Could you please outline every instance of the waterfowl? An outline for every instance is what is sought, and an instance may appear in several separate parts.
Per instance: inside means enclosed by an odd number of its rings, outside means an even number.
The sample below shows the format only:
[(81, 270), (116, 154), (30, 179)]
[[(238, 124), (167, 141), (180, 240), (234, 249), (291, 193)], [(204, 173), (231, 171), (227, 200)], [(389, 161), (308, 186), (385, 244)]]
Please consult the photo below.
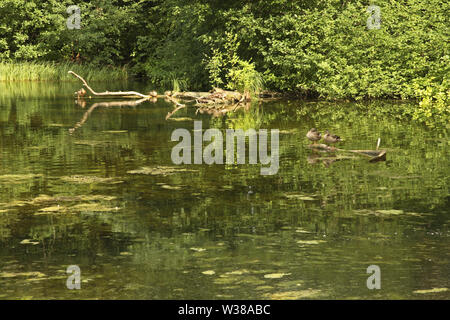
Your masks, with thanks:
[(319, 140), (321, 139), (321, 133), (315, 128), (311, 128), (306, 135), (307, 138), (314, 143)]
[(335, 143), (341, 141), (341, 138), (337, 135), (330, 134), (328, 130), (326, 130), (324, 135), (323, 138), (324, 141), (329, 144)]

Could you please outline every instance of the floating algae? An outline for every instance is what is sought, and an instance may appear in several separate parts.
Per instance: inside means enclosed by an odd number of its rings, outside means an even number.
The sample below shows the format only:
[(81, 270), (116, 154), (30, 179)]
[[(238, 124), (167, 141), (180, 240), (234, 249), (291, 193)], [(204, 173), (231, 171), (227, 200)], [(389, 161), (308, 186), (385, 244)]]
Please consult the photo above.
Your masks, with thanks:
[(134, 174), (156, 175), (162, 175), (164, 176), (182, 172), (197, 172), (197, 170), (173, 167), (163, 166), (158, 166), (154, 167), (143, 167), (139, 169), (127, 171), (127, 173)]
[(374, 215), (375, 216), (391, 216), (402, 215), (415, 216), (419, 216), (424, 215), (424, 214), (412, 212), (404, 212), (403, 210), (391, 209), (367, 210), (369, 209), (361, 209), (359, 210), (353, 210), (353, 213), (357, 215), (366, 216)]
[(109, 143), (108, 141), (104, 141), (88, 140), (80, 140), (78, 141), (74, 141), (74, 144), (78, 145), (87, 146), (91, 146), (91, 147), (108, 144)]
[(211, 270), (206, 270), (208, 271), (203, 271), (202, 274), (207, 275), (214, 275), (215, 273), (215, 271)]
[(68, 196), (55, 196), (43, 195), (39, 195), (39, 196), (26, 203), (34, 205), (43, 203), (48, 202), (65, 202), (88, 201), (111, 201), (116, 199), (117, 198), (113, 196), (99, 195), (90, 195)]
[(46, 207), (39, 210), (39, 211), (48, 212), (54, 212), (59, 211), (64, 209), (65, 208), (59, 205), (56, 206)]
[(83, 184), (100, 183), (107, 183), (112, 184), (123, 183), (123, 181), (121, 181), (116, 178), (105, 178), (94, 176), (89, 176), (76, 175), (72, 176), (67, 176), (61, 177), (61, 180), (67, 182)]
[(118, 210), (118, 208), (113, 208), (102, 205), (98, 203), (84, 203), (73, 206), (68, 209), (73, 212), (109, 212)]
[(213, 283), (223, 285), (228, 285), (234, 283), (238, 281), (238, 279), (233, 277), (221, 277), (214, 280)]
[(168, 120), (175, 121), (193, 121), (193, 119), (188, 117), (171, 117), (169, 118), (168, 119)]
[(203, 248), (202, 248), (191, 247), (190, 250), (198, 252), (202, 252), (207, 250)]
[(21, 277), (39, 277), (37, 278), (45, 277), (45, 274), (44, 274), (40, 272), (28, 272), (16, 273), (6, 272), (2, 272), (1, 274), (0, 272), (0, 277), (6, 278)]
[(288, 194), (283, 195), (290, 200), (299, 200), (308, 201), (312, 201), (317, 200), (313, 198), (313, 197), (302, 194), (299, 194), (292, 193)]
[(241, 275), (249, 273), (249, 271), (245, 269), (240, 269), (242, 270), (237, 270), (229, 272), (226, 272), (225, 275)]
[(164, 184), (160, 186), (164, 189), (171, 190), (179, 190), (183, 188), (179, 186), (172, 186), (165, 184)]
[(276, 284), (277, 287), (286, 288), (297, 287), (302, 286), (302, 282), (297, 280), (292, 280), (294, 281), (286, 281), (280, 282)]
[(41, 174), (33, 174), (29, 173), (31, 174), (12, 174), (0, 175), (0, 183), (17, 184), (26, 183), (33, 179), (43, 177), (43, 175)]
[(275, 287), (267, 285), (261, 285), (263, 286), (259, 286), (254, 289), (260, 291), (266, 291), (271, 290)]
[(321, 293), (321, 291), (319, 290), (307, 289), (309, 290), (289, 291), (273, 293), (270, 293), (263, 295), (267, 298), (274, 300), (295, 300), (305, 298), (311, 298), (315, 297)]
[(436, 293), (445, 292), (449, 290), (448, 288), (432, 288), (434, 289), (421, 290), (417, 290), (413, 291), (413, 293), (418, 294)]
[(321, 240), (298, 240), (297, 242), (298, 244), (307, 245), (314, 245), (326, 242), (327, 241)]
[(290, 273), (271, 273), (273, 274), (268, 274), (264, 275), (264, 278), (271, 279), (278, 279), (283, 277), (287, 275), (290, 275)]
[(21, 241), (20, 244), (30, 244), (35, 245), (39, 244), (38, 240), (36, 243), (36, 241), (32, 241), (29, 239), (25, 239)]

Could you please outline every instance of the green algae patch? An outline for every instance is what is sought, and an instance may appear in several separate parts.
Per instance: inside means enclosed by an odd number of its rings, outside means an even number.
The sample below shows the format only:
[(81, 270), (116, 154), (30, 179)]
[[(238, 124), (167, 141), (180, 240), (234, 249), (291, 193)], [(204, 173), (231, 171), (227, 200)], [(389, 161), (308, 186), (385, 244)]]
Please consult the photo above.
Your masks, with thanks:
[(1, 278), (9, 278), (22, 277), (26, 277), (41, 278), (46, 276), (46, 275), (40, 272), (21, 272), (23, 273), (2, 272), (0, 275)]
[(306, 245), (316, 245), (321, 243), (325, 243), (327, 241), (321, 240), (299, 240), (298, 239), (297, 244)]
[(197, 172), (197, 170), (188, 169), (184, 168), (171, 167), (167, 166), (158, 166), (154, 167), (143, 167), (139, 169), (127, 171), (127, 173), (134, 174), (155, 175), (163, 175), (161, 176), (171, 175), (176, 173), (187, 172)]
[(161, 188), (168, 190), (179, 190), (183, 188), (180, 186), (173, 186), (165, 184), (161, 185)]
[(366, 216), (379, 216), (383, 217), (383, 216), (387, 217), (392, 216), (398, 216), (402, 215), (409, 216), (422, 216), (427, 214), (422, 213), (410, 212), (406, 212), (402, 210), (396, 209), (380, 209), (376, 210), (362, 209), (356, 209), (358, 210), (353, 210), (353, 214), (357, 215)]
[(111, 201), (117, 199), (115, 196), (97, 195), (90, 195), (68, 196), (55, 196), (43, 195), (39, 195), (39, 196), (26, 203), (34, 205), (43, 203), (48, 202), (66, 202), (89, 201)]
[(105, 145), (110, 143), (107, 141), (88, 140), (77, 140), (79, 141), (74, 141), (74, 144), (82, 146), (90, 146), (92, 147)]
[(197, 252), (202, 252), (207, 250), (204, 248), (191, 247), (190, 250)]
[(118, 208), (114, 208), (108, 207), (98, 203), (84, 203), (73, 206), (68, 209), (73, 212), (110, 212), (118, 210)]
[(421, 290), (417, 290), (413, 291), (413, 293), (418, 294), (422, 294), (435, 293), (446, 292), (450, 289), (446, 288), (433, 288), (431, 289)]
[(61, 177), (61, 181), (62, 180), (66, 182), (82, 184), (103, 183), (114, 184), (123, 183), (123, 181), (121, 181), (116, 178), (106, 178), (94, 176), (89, 176), (76, 175), (72, 176), (67, 176)]
[(56, 206), (52, 206), (39, 209), (39, 211), (33, 215), (41, 215), (58, 213), (62, 213), (67, 211), (67, 208), (63, 206), (57, 205)]
[(203, 271), (202, 274), (207, 275), (214, 275), (215, 273), (215, 271), (213, 270), (205, 270), (207, 271)]
[(290, 200), (297, 200), (308, 201), (312, 201), (317, 200), (311, 196), (302, 194), (290, 193), (286, 194), (283, 196)]
[(12, 174), (0, 175), (0, 183), (16, 184), (20, 184), (29, 182), (34, 179), (43, 177), (43, 175), (41, 174), (33, 174), (29, 173), (31, 174)]
[(29, 239), (25, 239), (21, 241), (20, 244), (28, 244), (35, 245), (39, 244), (39, 241), (33, 241)]
[(404, 212), (403, 210), (399, 210), (392, 209), (388, 210), (376, 210), (375, 212), (380, 214), (387, 215), (396, 215), (403, 214)]
[(224, 275), (240, 275), (247, 274), (250, 272), (246, 269), (242, 269), (240, 270), (236, 270), (224, 273), (226, 274)]
[(290, 275), (290, 273), (271, 273), (273, 274), (268, 274), (264, 275), (264, 278), (269, 279), (278, 279), (288, 275)]
[(107, 131), (102, 131), (102, 133), (112, 134), (123, 133), (128, 133), (128, 130), (105, 130)]
[(174, 121), (180, 121), (178, 122), (187, 121), (193, 121), (193, 119), (188, 117), (171, 117), (167, 120)]
[(264, 296), (269, 299), (274, 300), (296, 300), (306, 298), (314, 298), (320, 295), (321, 291), (319, 290), (308, 289), (306, 290), (290, 291), (271, 293), (265, 294)]

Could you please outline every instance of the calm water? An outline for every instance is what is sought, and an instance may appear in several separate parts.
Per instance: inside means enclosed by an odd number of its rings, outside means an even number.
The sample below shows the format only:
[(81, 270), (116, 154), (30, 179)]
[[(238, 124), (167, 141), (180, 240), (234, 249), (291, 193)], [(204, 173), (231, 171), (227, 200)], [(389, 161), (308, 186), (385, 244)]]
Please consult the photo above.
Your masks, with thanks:
[[(0, 83), (0, 299), (296, 299), (303, 298), (326, 299), (439, 299), (450, 299), (449, 238), (449, 147), (448, 128), (429, 129), (394, 115), (401, 105), (390, 102), (376, 102), (369, 105), (294, 101), (262, 102), (221, 117), (195, 113), (195, 108), (182, 109), (173, 115), (174, 120), (164, 120), (173, 105), (161, 99), (136, 106), (99, 107), (92, 109), (93, 102), (88, 100), (84, 106), (76, 104), (71, 94), (80, 88), (79, 84)], [(174, 165), (171, 160), (171, 133), (179, 127), (193, 131), (193, 120), (201, 120), (204, 128), (280, 129), (280, 167), (277, 175), (260, 176), (260, 165)], [(377, 138), (381, 136), (381, 148), (387, 149), (387, 162), (370, 163), (359, 155), (339, 154), (338, 158), (322, 153), (312, 153), (304, 136), (312, 126), (337, 133), (345, 139), (339, 146), (346, 149), (375, 149)], [(77, 264), (81, 270), (81, 291), (66, 288), (66, 267)], [(378, 265), (381, 270), (381, 290), (369, 290), (366, 285), (368, 265)], [(91, 84), (97, 90), (133, 89), (143, 91), (152, 89), (138, 84), (98, 84)]]

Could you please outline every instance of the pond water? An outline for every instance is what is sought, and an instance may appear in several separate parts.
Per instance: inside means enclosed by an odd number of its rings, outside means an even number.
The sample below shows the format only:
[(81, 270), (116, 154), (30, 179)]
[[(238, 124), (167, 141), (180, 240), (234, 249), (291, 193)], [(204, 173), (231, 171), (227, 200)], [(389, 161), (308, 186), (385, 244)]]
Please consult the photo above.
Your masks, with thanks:
[[(408, 105), (388, 101), (367, 103), (332, 103), (308, 101), (269, 101), (256, 103), (219, 117), (197, 113), (194, 107), (181, 109), (166, 121), (166, 115), (175, 107), (162, 99), (133, 106), (92, 107), (92, 99), (78, 105), (71, 94), (80, 88), (80, 83), (0, 83), (0, 299), (387, 299), (450, 299), (449, 238), (449, 147), (448, 128), (428, 128), (403, 118), (398, 111)], [(279, 129), (279, 169), (276, 175), (260, 175), (261, 165), (177, 165), (172, 163), (171, 150), (178, 142), (171, 142), (171, 134), (177, 127), (193, 131), (195, 120), (202, 121), (203, 129)], [(381, 149), (387, 150), (387, 161), (373, 163), (359, 154), (312, 152), (305, 134), (312, 127), (337, 133), (345, 140), (338, 145), (343, 149), (375, 149), (377, 139), (381, 136)], [(151, 90), (144, 85), (136, 83), (92, 83), (96, 91), (122, 89)], [(79, 266), (81, 273), (81, 290), (69, 290), (66, 286), (69, 265)], [(379, 266), (381, 289), (368, 290), (369, 265)]]

